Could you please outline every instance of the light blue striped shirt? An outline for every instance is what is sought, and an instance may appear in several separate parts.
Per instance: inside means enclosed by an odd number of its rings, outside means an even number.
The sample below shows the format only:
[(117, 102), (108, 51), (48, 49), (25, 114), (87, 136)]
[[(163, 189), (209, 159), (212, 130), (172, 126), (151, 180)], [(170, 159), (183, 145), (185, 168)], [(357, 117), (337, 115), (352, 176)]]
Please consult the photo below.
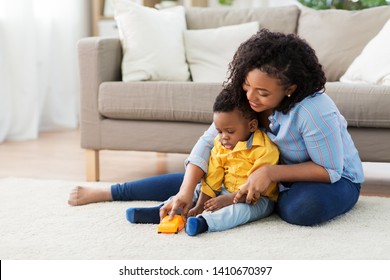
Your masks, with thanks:
[[(344, 117), (340, 113), (335, 104), (328, 95), (324, 93), (307, 97), (296, 105), (286, 114), (276, 111), (269, 117), (270, 123), (270, 129), (267, 133), (273, 142), (279, 147), (280, 153), (280, 159), (283, 164), (293, 164), (310, 161), (322, 166), (326, 169), (330, 177), (330, 181), (333, 183), (344, 177), (356, 183), (360, 183), (364, 181), (364, 175), (361, 161), (351, 137), (347, 130), (347, 123)], [(209, 156), (213, 145), (213, 140), (218, 133), (213, 123), (195, 145), (186, 161), (198, 166), (205, 172), (207, 172)]]

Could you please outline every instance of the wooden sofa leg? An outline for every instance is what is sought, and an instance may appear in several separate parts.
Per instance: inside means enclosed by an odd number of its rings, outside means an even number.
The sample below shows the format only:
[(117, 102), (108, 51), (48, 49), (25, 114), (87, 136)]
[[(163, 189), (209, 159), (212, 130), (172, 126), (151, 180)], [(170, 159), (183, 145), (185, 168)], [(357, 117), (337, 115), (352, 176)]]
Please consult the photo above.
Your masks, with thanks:
[(157, 152), (157, 173), (160, 174), (166, 174), (167, 172), (167, 154), (165, 153)]
[(86, 150), (86, 180), (89, 181), (99, 181), (100, 177), (99, 170), (100, 170), (99, 163), (99, 151), (97, 150)]

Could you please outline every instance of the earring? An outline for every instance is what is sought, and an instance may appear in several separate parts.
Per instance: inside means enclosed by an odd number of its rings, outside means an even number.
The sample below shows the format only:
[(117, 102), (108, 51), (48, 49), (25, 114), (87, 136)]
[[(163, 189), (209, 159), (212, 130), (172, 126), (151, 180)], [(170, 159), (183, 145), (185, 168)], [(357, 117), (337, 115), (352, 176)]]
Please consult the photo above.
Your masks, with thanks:
[(291, 96), (291, 94), (288, 94), (287, 97), (290, 98)]

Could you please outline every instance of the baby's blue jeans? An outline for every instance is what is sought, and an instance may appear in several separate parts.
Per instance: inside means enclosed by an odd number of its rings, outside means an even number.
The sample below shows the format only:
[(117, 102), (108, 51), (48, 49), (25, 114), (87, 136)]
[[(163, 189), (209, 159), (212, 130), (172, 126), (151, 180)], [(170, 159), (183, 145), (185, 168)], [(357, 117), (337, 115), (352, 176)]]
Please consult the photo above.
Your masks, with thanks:
[[(213, 212), (204, 212), (197, 216), (202, 216), (206, 220), (208, 227), (208, 232), (223, 231), (229, 229), (251, 222), (264, 218), (272, 214), (274, 209), (274, 202), (265, 197), (261, 197), (256, 204), (252, 205), (253, 204), (239, 203), (230, 205)], [(222, 188), (221, 195), (230, 193), (224, 188)], [(198, 193), (201, 188), (197, 188)]]

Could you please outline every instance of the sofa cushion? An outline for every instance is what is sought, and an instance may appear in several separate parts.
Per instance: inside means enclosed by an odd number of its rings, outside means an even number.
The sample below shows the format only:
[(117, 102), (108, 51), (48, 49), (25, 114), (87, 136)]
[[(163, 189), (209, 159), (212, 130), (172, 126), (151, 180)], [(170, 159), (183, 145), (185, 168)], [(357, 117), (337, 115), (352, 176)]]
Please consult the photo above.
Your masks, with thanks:
[(252, 22), (243, 24), (226, 26), (216, 28), (196, 30), (188, 30), (184, 31), (184, 39), (187, 61), (189, 65), (193, 82), (223, 82), (226, 78), (228, 70), (228, 66), (240, 44), (249, 38), (258, 31), (259, 27), (258, 22)]
[(124, 81), (157, 80), (187, 81), (190, 77), (188, 66), (186, 62), (184, 45), (183, 40), (183, 32), (186, 28), (185, 13), (184, 7), (180, 6), (162, 10), (158, 10), (127, 1), (123, 0), (117, 0), (114, 2), (115, 14), (115, 18), (118, 26), (119, 36), (121, 40), (123, 50), (122, 75)]
[[(192, 122), (208, 124), (212, 122), (212, 106), (216, 97), (222, 88), (220, 83), (169, 82), (133, 82), (129, 83), (119, 82), (105, 82), (100, 84), (98, 102), (99, 113), (104, 117), (114, 119)], [(327, 82), (326, 87), (326, 93), (333, 99), (351, 127), (386, 128), (390, 128), (390, 111), (387, 106), (390, 102), (390, 87), (364, 84), (350, 84), (339, 82)]]
[(390, 86), (390, 18), (380, 32), (368, 43), (359, 56), (355, 59), (346, 72), (339, 80), (343, 82), (355, 82), (377, 84)]
[(353, 61), (361, 52), (368, 42), (379, 32), (390, 17), (390, 6), (383, 6), (357, 11), (337, 10), (333, 9), (329, 10), (316, 10), (304, 7), (302, 8), (298, 26), (298, 35), (306, 40), (315, 50), (320, 62), (323, 66), (328, 81), (338, 81)]
[(222, 88), (221, 83), (204, 83), (182, 82), (133, 82), (129, 83), (121, 82), (105, 82), (100, 85), (99, 92), (98, 103), (99, 113), (107, 118), (116, 119), (141, 120), (168, 121), (182, 121), (200, 123), (212, 123), (212, 106), (216, 97)]
[(335, 82), (328, 82), (326, 85), (326, 92), (334, 101), (337, 105), (340, 111), (346, 119), (348, 123), (348, 126), (357, 127), (382, 128), (390, 128), (390, 112), (389, 108), (390, 100), (390, 86), (384, 86), (364, 84)]
[(229, 25), (234, 25), (254, 21), (258, 21), (261, 28), (266, 28), (275, 31), (287, 33), (296, 33), (299, 13), (299, 8), (294, 5), (289, 6), (274, 7), (262, 8), (248, 8), (232, 9), (210, 8), (205, 9), (203, 8), (191, 8), (186, 10), (187, 29), (201, 29), (214, 28)]

